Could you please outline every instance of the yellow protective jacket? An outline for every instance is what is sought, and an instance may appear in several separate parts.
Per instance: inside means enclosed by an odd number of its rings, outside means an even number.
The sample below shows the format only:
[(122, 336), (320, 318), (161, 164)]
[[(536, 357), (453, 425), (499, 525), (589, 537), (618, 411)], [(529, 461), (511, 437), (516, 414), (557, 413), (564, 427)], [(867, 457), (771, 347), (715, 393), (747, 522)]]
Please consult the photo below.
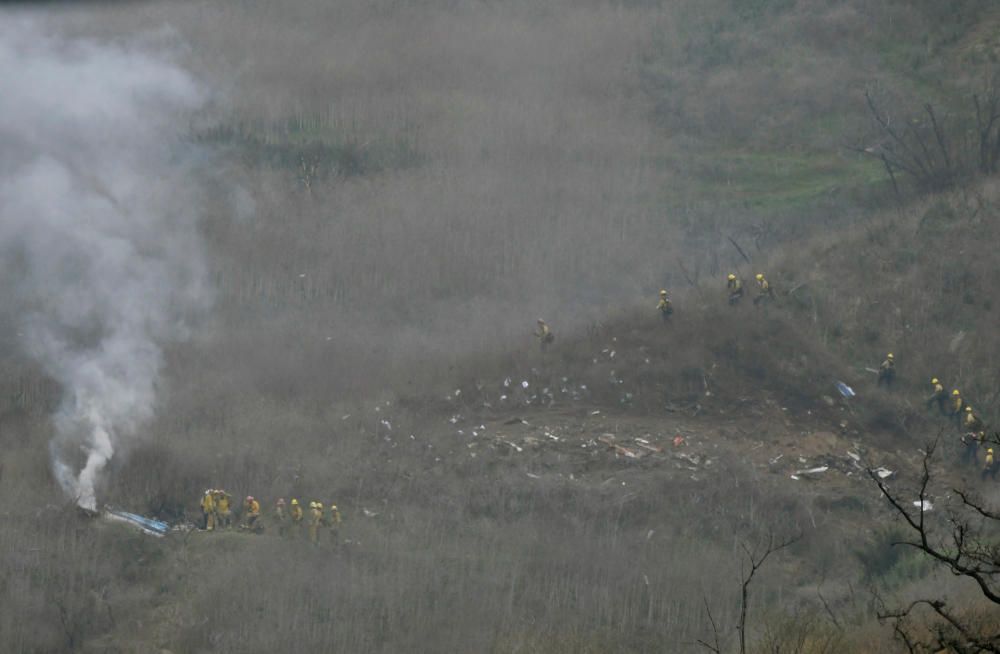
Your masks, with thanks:
[(727, 287), (734, 293), (742, 291), (742, 281), (738, 278), (731, 280), (727, 280)]
[(944, 387), (939, 383), (934, 385), (933, 390), (932, 398), (935, 399), (943, 397), (945, 393)]
[(765, 279), (757, 280), (758, 289), (761, 295), (770, 295), (770, 289), (769, 282)]
[(657, 308), (659, 310), (662, 312), (667, 311), (671, 308), (671, 303), (669, 299), (665, 298), (661, 298), (658, 303)]
[(323, 508), (316, 507), (311, 509), (311, 525), (318, 525), (322, 524), (323, 516)]
[(989, 468), (993, 467), (994, 462), (994, 458), (993, 454), (988, 452), (986, 455), (984, 467)]
[(205, 493), (202, 498), (200, 504), (203, 512), (208, 513), (214, 511), (215, 507), (215, 501), (211, 493)]
[(964, 419), (964, 426), (971, 432), (978, 432), (982, 426), (981, 422), (977, 416), (972, 412), (966, 412)]
[(301, 505), (292, 505), (290, 510), (290, 514), (291, 518), (294, 522), (301, 522), (304, 516), (303, 511)]
[(954, 413), (958, 413), (963, 410), (964, 402), (960, 396), (952, 396), (952, 407)]
[(894, 361), (889, 359), (885, 359), (880, 366), (880, 370), (885, 371), (892, 370), (894, 367)]
[(253, 502), (246, 503), (245, 510), (248, 516), (260, 516), (260, 503), (256, 500), (251, 501)]
[(225, 513), (229, 512), (230, 508), (231, 497), (227, 494), (221, 494), (216, 502), (216, 506), (217, 510), (221, 513)]
[(340, 524), (342, 520), (341, 515), (338, 509), (331, 509), (330, 514), (328, 518), (328, 523), (330, 527), (336, 527)]

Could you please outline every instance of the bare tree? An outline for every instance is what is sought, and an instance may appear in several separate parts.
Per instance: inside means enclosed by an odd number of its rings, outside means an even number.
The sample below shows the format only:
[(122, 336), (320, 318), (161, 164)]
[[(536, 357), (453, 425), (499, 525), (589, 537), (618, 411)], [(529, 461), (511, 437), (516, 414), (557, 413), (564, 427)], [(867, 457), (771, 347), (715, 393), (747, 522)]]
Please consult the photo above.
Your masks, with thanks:
[(870, 90), (866, 90), (864, 96), (878, 136), (877, 143), (850, 149), (880, 160), (889, 175), (898, 197), (899, 191), (897, 173), (908, 175), (922, 191), (936, 191), (960, 185), (964, 179), (977, 173), (985, 175), (995, 174), (1000, 168), (1000, 74), (989, 73), (981, 89), (971, 95), (971, 111), (940, 117), (932, 103), (926, 101), (918, 112), (892, 111), (886, 107), (887, 101), (878, 99)]
[[(764, 546), (751, 549), (744, 541), (739, 544), (746, 556), (746, 561), (741, 564), (741, 596), (739, 621), (735, 628), (739, 635), (739, 654), (746, 654), (746, 626), (749, 607), (749, 589), (755, 575), (771, 555), (792, 545), (798, 540), (797, 536), (778, 541), (775, 540), (774, 534), (770, 533)], [(723, 650), (720, 642), (718, 629), (706, 599), (705, 607), (713, 632), (713, 643), (702, 640), (695, 641), (700, 645), (717, 654), (721, 654)]]
[[(929, 488), (933, 480), (932, 467), (933, 457), (940, 439), (927, 446), (924, 453), (915, 509), (911, 509), (898, 492), (892, 491), (873, 469), (868, 469), (869, 476), (880, 489), (890, 506), (908, 529), (910, 538), (893, 544), (910, 547), (922, 552), (957, 576), (968, 578), (977, 585), (983, 597), (993, 604), (1000, 605), (1000, 546), (987, 536), (1000, 524), (1000, 514), (988, 508), (967, 491), (952, 489), (961, 502), (946, 516), (933, 522), (928, 520), (929, 502)], [(917, 599), (900, 609), (886, 609), (883, 603), (878, 613), (878, 620), (891, 623), (897, 637), (911, 653), (926, 653), (946, 651), (968, 654), (984, 652), (1000, 652), (1000, 632), (990, 633), (972, 617), (954, 613), (942, 599)], [(938, 534), (938, 526), (946, 526), (946, 533)], [(994, 435), (990, 442), (1000, 441), (1000, 435)]]

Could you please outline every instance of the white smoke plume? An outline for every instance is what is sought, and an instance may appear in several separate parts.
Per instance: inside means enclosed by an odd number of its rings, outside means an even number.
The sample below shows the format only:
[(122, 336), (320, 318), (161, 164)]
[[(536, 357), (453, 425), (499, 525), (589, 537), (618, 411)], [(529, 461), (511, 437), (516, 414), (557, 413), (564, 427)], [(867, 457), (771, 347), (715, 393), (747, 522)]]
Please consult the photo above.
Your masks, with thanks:
[(198, 228), (198, 195), (192, 148), (185, 140), (191, 115), (205, 100), (197, 83), (164, 51), (60, 37), (25, 19), (0, 18), (0, 261), (3, 265), (4, 312), (15, 312), (25, 350), (62, 386), (63, 397), (54, 422), (56, 433), (50, 447), (54, 474), (66, 492), (84, 508), (96, 508), (96, 485), (115, 451), (139, 433), (153, 414), (163, 360), (161, 344), (184, 336), (186, 320), (205, 306), (204, 263)]

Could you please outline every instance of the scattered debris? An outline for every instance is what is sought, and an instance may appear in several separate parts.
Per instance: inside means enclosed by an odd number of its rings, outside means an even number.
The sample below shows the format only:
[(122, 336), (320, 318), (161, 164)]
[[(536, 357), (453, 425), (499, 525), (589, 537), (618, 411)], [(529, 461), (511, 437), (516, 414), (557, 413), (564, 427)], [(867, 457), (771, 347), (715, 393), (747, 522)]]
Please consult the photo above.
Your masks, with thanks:
[(923, 500), (923, 502), (916, 500), (918, 501), (913, 501), (913, 505), (919, 508), (922, 508), (922, 512), (928, 512), (933, 510), (933, 504), (928, 500)]
[(872, 471), (881, 479), (885, 479), (893, 475), (895, 473), (883, 467), (880, 467)]
[(530, 478), (535, 479), (540, 479), (540, 476), (536, 474), (528, 472), (528, 473), (525, 474)]

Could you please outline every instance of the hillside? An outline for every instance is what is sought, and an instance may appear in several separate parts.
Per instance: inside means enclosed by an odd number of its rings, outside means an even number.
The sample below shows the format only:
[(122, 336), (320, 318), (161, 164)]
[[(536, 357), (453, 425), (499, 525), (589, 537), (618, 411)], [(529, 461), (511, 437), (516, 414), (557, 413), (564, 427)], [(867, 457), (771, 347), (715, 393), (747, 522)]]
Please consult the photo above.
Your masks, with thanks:
[[(0, 203), (0, 263), (8, 281), (0, 321), (0, 650), (16, 652), (695, 652), (718, 631), (722, 651), (737, 651), (741, 585), (750, 559), (772, 542), (795, 541), (768, 559), (750, 585), (747, 635), (751, 652), (904, 652), (876, 611), (920, 597), (944, 596), (965, 615), (988, 610), (974, 588), (913, 551), (892, 547), (902, 529), (865, 468), (886, 468), (889, 487), (914, 500), (925, 447), (939, 437), (930, 518), (943, 521), (965, 488), (996, 506), (1000, 489), (960, 463), (955, 425), (924, 407), (932, 376), (961, 391), (991, 428), (999, 421), (993, 244), (1000, 238), (1000, 187), (993, 176), (974, 171), (932, 193), (901, 171), (893, 180), (875, 154), (883, 138), (863, 98), (873, 90), (894, 120), (917, 121), (927, 102), (962, 136), (972, 94), (989, 92), (1000, 13), (986, 1), (868, 3), (772, 0), (521, 2), (309, 0), (293, 4), (193, 2), (51, 7), (0, 24), (0, 56), (18, 32), (71, 45), (40, 58), (58, 70), (90, 52), (121, 65), (85, 88), (144, 88), (143, 71), (189, 72), (198, 110), (166, 112), (156, 89), (140, 121), (97, 132), (95, 162), (77, 160), (87, 139), (65, 125), (71, 187), (89, 188), (96, 201), (60, 204), (59, 221), (118, 209), (115, 183), (100, 187), (105, 162), (129, 192), (197, 227), (139, 240), (141, 254), (179, 248), (192, 265), (163, 305), (184, 309), (154, 340), (162, 348), (149, 418), (122, 439), (95, 487), (100, 503), (169, 521), (177, 529), (161, 540), (80, 511), (59, 485), (54, 460), (84, 466), (90, 445), (62, 438), (68, 389), (24, 339), (40, 306), (83, 317), (66, 342), (87, 346), (116, 331), (118, 313), (54, 299), (86, 297), (87, 252), (55, 250), (66, 287), (38, 283), (13, 244), (26, 239)], [(281, 538), (270, 513), (278, 497), (336, 502), (345, 517), (338, 546)], [(205, 488), (262, 500), (264, 534), (193, 530)], [(186, 164), (183, 175), (145, 178), (116, 158), (134, 139), (146, 151)], [(52, 126), (25, 114), (0, 126), (9, 151)], [(101, 298), (109, 307), (138, 305), (160, 287), (114, 283)], [(879, 389), (871, 372), (890, 351), (897, 357), (898, 383)], [(752, 279), (764, 271), (777, 294), (772, 304), (753, 306)], [(728, 272), (743, 276), (750, 294), (735, 308), (725, 302)], [(556, 341), (544, 352), (530, 333), (538, 316), (552, 324)], [(668, 288), (677, 312), (664, 325), (654, 309), (658, 289)], [(108, 105), (59, 103), (73, 117)], [(974, 159), (969, 141), (954, 137), (955, 152)], [(179, 123), (181, 138), (157, 137)], [(0, 65), (22, 70), (13, 54)]]

